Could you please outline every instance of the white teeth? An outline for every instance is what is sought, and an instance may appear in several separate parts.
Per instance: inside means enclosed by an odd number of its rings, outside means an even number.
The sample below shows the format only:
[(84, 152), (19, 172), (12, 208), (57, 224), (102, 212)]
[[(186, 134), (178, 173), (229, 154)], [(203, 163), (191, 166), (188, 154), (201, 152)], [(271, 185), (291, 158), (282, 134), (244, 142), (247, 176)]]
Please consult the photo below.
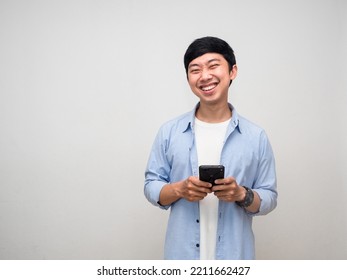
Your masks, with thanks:
[(200, 88), (204, 91), (208, 91), (216, 87), (216, 85), (211, 85), (209, 86)]

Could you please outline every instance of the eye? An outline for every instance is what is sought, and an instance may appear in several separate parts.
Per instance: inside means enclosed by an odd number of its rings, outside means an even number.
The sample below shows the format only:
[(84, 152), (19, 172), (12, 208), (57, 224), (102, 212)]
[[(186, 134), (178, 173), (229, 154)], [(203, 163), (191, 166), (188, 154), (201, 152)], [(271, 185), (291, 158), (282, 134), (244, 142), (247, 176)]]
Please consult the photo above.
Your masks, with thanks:
[(190, 70), (190, 73), (193, 74), (197, 74), (201, 71), (197, 68), (194, 68)]
[(218, 67), (220, 65), (216, 63), (214, 64), (213, 64), (209, 67), (212, 69), (214, 69)]

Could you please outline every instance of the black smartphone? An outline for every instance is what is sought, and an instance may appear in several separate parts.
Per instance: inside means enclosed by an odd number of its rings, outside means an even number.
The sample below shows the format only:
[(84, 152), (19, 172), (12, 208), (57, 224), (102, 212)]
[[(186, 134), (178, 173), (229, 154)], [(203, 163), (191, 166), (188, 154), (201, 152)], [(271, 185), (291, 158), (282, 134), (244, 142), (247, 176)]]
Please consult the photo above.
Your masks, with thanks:
[(202, 181), (208, 182), (212, 184), (212, 185), (216, 185), (215, 180), (218, 179), (223, 179), (224, 177), (224, 171), (225, 169), (223, 165), (202, 165), (200, 166), (199, 167), (199, 179)]

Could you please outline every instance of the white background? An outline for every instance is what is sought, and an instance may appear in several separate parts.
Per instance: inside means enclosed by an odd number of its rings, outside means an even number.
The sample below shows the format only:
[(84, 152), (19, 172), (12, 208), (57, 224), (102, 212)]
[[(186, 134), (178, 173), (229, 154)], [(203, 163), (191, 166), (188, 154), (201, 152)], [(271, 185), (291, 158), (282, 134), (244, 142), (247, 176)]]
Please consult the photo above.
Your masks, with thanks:
[(264, 127), (270, 139), (276, 156), (279, 194), (278, 207), (269, 215), (255, 218), (254, 223), (258, 259), (347, 259), (347, 178), (347, 136), (346, 129), (347, 81), (347, 2), (343, 0), (240, 1), (232, 0), (149, 1), (64, 0), (50, 1), (0, 0), (0, 259), (161, 259), (168, 212), (154, 207), (145, 200), (143, 193), (144, 171), (150, 148), (160, 124), (191, 109), (197, 101), (187, 85), (183, 63), (183, 55), (188, 45), (196, 38), (208, 35), (220, 37), (229, 42), (235, 52), (239, 70), (237, 78), (230, 88), (230, 100), (241, 115)]

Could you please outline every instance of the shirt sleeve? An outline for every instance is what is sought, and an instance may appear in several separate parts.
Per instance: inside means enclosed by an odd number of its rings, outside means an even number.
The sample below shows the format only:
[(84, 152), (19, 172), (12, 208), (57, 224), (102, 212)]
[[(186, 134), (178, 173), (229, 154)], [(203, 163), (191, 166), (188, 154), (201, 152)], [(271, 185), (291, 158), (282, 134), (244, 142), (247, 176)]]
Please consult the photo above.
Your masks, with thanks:
[(260, 208), (258, 212), (254, 215), (265, 215), (275, 209), (277, 205), (277, 195), (278, 197), (277, 189), (277, 185), (275, 165), (275, 160), (272, 148), (265, 132), (263, 131), (260, 137), (259, 156), (259, 162), (257, 174), (255, 181), (252, 189), (258, 193), (261, 201)]
[(167, 141), (162, 127), (158, 133), (153, 144), (150, 154), (145, 172), (145, 177), (144, 192), (145, 196), (150, 203), (163, 209), (167, 209), (171, 206), (162, 206), (159, 202), (159, 198), (161, 190), (164, 186), (170, 182), (170, 166), (167, 160), (166, 151)]

